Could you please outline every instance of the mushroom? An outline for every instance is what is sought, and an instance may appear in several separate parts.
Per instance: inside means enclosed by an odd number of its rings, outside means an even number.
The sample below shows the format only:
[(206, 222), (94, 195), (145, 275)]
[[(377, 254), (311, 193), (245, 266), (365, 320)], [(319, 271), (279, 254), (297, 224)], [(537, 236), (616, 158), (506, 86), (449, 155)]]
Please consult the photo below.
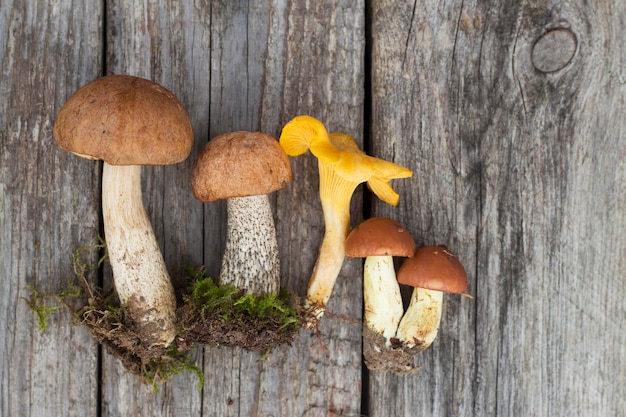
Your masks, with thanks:
[(411, 177), (412, 171), (396, 164), (369, 156), (359, 149), (353, 138), (347, 135), (338, 133), (328, 134), (326, 129), (320, 121), (310, 116), (298, 116), (285, 125), (280, 137), (280, 145), (289, 156), (299, 156), (309, 150), (318, 160), (320, 183), (320, 196), (325, 222), (325, 231), (318, 258), (308, 284), (307, 295), (303, 307), (305, 328), (315, 328), (319, 320), (323, 315), (345, 257), (345, 240), (350, 228), (350, 202), (353, 192), (360, 183), (366, 182), (371, 190), (382, 200), (394, 206), (398, 204), (399, 196), (388, 183), (391, 179)]
[(408, 257), (415, 253), (416, 245), (409, 232), (400, 224), (392, 219), (384, 218), (370, 218), (360, 224), (350, 232), (346, 240), (346, 254), (349, 258), (360, 257), (365, 257), (364, 270), (364, 308), (365, 324), (373, 331), (383, 336), (390, 347), (390, 338), (395, 336), (398, 325), (404, 312), (400, 290), (397, 280), (393, 260), (393, 256)]
[(414, 254), (416, 246), (414, 240), (406, 229), (396, 221), (386, 218), (372, 218), (363, 222), (350, 232), (346, 240), (346, 253), (348, 257), (365, 257), (364, 272), (364, 305), (363, 342), (363, 354), (366, 366), (371, 370), (390, 371), (401, 375), (417, 372), (418, 368), (413, 365), (412, 354), (399, 349), (395, 337), (398, 326), (404, 312), (400, 290), (396, 277), (392, 256), (408, 257)]
[(222, 134), (209, 141), (200, 152), (195, 162), (192, 173), (192, 189), (196, 198), (203, 202), (212, 202), (217, 200), (226, 199), (227, 207), (227, 234), (225, 251), (221, 262), (220, 281), (221, 285), (231, 285), (245, 290), (250, 294), (259, 295), (278, 292), (280, 287), (280, 262), (274, 221), (268, 194), (283, 187), (291, 181), (292, 174), (288, 158), (274, 137), (258, 132), (239, 131)]
[(85, 158), (103, 160), (102, 189), (102, 204), (105, 238), (116, 291), (121, 303), (126, 306), (142, 342), (148, 345), (168, 346), (174, 339), (176, 331), (176, 300), (171, 282), (151, 224), (143, 205), (141, 189), (141, 165), (163, 165), (179, 163), (188, 157), (194, 142), (192, 126), (187, 112), (175, 96), (165, 88), (151, 81), (127, 75), (112, 75), (99, 78), (78, 89), (60, 111), (54, 125), (54, 138), (61, 149)]
[(409, 305), (398, 327), (396, 337), (408, 349), (416, 348), (419, 352), (428, 348), (437, 336), (442, 311), (443, 293), (464, 294), (467, 288), (467, 277), (464, 269), (460, 261), (445, 245), (423, 247), (417, 250), (412, 258), (407, 259), (399, 269), (397, 276), (398, 283), (414, 287)]

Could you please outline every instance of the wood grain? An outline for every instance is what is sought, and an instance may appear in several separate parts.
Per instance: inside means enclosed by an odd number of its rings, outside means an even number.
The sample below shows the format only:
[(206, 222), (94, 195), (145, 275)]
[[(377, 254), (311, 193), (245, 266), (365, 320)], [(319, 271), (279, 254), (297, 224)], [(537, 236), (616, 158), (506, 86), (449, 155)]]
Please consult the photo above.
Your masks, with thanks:
[[(618, 2), (591, 5), (578, 0), (567, 2), (420, 2), (376, 0), (363, 4), (346, 0), (310, 2), (221, 0), (202, 2), (152, 1), (83, 3), (3, 0), (0, 4), (0, 275), (5, 281), (0, 298), (0, 416), (298, 416), (620, 416), (626, 408), (626, 337), (623, 331), (626, 291), (626, 55), (622, 37), (626, 27), (626, 7)], [(402, 198), (397, 208), (381, 203), (360, 188), (352, 201), (353, 225), (364, 216), (389, 216), (404, 224), (420, 244), (447, 244), (466, 265), (473, 299), (447, 295), (438, 340), (415, 359), (422, 368), (417, 375), (401, 377), (364, 370), (361, 356), (362, 262), (346, 261), (318, 333), (302, 331), (292, 345), (264, 355), (227, 348), (196, 349), (192, 354), (206, 374), (203, 391), (192, 373), (178, 375), (156, 392), (127, 374), (119, 362), (99, 350), (86, 330), (72, 326), (68, 315), (56, 311), (46, 332), (38, 332), (34, 314), (21, 298), (30, 296), (29, 284), (50, 292), (61, 291), (71, 270), (70, 252), (80, 245), (94, 243), (100, 229), (100, 164), (58, 151), (51, 137), (55, 114), (75, 90), (103, 73), (125, 73), (152, 79), (170, 89), (189, 110), (197, 141), (190, 157), (184, 164), (143, 170), (144, 200), (177, 288), (186, 284), (184, 267), (202, 265), (217, 275), (224, 244), (225, 206), (221, 203), (202, 204), (193, 199), (188, 178), (199, 148), (217, 134), (238, 129), (260, 130), (278, 138), (283, 125), (299, 113), (322, 119), (330, 131), (348, 132), (373, 155), (412, 168), (414, 177), (391, 182)], [(292, 159), (293, 182), (272, 196), (281, 254), (283, 287), (304, 296), (324, 228), (318, 193), (317, 161), (309, 154)], [(105, 268), (89, 278), (110, 285), (110, 272)]]
[[(624, 411), (625, 337), (618, 329), (618, 321), (626, 317), (624, 305), (626, 266), (624, 262), (626, 155), (623, 121), (625, 89), (621, 69), (625, 60), (619, 34), (624, 25), (624, 7), (593, 8), (580, 2), (561, 3), (549, 9), (542, 2), (507, 2), (485, 5), (426, 2), (422, 4), (375, 1), (372, 7), (372, 152), (410, 166), (415, 172), (412, 181), (398, 185), (403, 201), (397, 211), (375, 203), (373, 214), (391, 216), (405, 223), (420, 244), (446, 243), (457, 252), (469, 271), (472, 299), (447, 296), (439, 339), (416, 360), (424, 367), (418, 375), (400, 378), (372, 373), (368, 416), (436, 415), (618, 415)], [(556, 57), (560, 64), (533, 67), (533, 46), (545, 33), (558, 28), (576, 35), (577, 49), (570, 61)], [(562, 67), (546, 74), (545, 68)], [(399, 394), (402, 401), (390, 401)]]
[[(0, 276), (3, 281), (0, 300), (0, 415), (40, 416), (45, 414), (97, 416), (97, 350), (87, 330), (72, 326), (71, 317), (63, 311), (54, 312), (48, 329), (40, 333), (34, 314), (23, 299), (32, 296), (28, 286), (34, 286), (45, 292), (58, 293), (66, 286), (66, 277), (71, 274), (71, 254), (78, 246), (94, 243), (98, 234), (99, 198), (99, 164), (64, 153), (57, 148), (52, 137), (54, 118), (64, 101), (78, 87), (99, 73), (101, 61), (101, 11), (92, 5), (84, 5), (80, 9), (68, 2), (55, 4), (14, 1), (3, 1), (0, 5), (0, 174)], [(74, 43), (65, 42), (68, 37), (74, 38)], [(75, 61), (84, 63), (75, 69)]]

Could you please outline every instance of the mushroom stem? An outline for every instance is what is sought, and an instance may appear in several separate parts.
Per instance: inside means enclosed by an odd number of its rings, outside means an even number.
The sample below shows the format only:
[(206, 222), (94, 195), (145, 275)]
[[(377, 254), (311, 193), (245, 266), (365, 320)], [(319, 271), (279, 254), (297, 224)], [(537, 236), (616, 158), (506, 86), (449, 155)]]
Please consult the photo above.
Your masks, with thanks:
[(422, 350), (428, 348), (436, 338), (442, 313), (443, 295), (443, 291), (432, 290), (416, 287), (413, 291), (409, 305), (406, 312), (399, 324), (396, 336), (400, 341), (404, 342), (407, 348), (411, 348), (417, 346)]
[(402, 299), (397, 281), (392, 256), (367, 256), (364, 265), (364, 312), (366, 325), (375, 332), (384, 336), (387, 346), (391, 346), (390, 339), (395, 336), (400, 321), (404, 312), (402, 303)]
[(244, 197), (236, 197), (227, 199), (227, 233), (226, 246), (221, 266), (220, 281), (222, 285), (232, 285), (238, 288), (245, 289), (247, 293), (258, 295), (270, 293), (278, 293), (280, 286), (280, 261), (274, 221), (270, 203), (267, 194)]
[(151, 224), (143, 205), (141, 187), (141, 165), (114, 166), (105, 162), (103, 167), (102, 202), (105, 235), (107, 243), (107, 249), (112, 270), (115, 288), (121, 303), (128, 308), (129, 316), (136, 323), (138, 332), (143, 342), (149, 345), (169, 345), (175, 337), (176, 301), (172, 285)]
[[(335, 177), (336, 181), (333, 187), (320, 187), (320, 194), (325, 224), (325, 230), (317, 261), (309, 281), (306, 299), (304, 303), (305, 319), (304, 327), (310, 329), (316, 327), (318, 321), (322, 317), (345, 258), (345, 240), (350, 228), (350, 201), (353, 193), (358, 183), (348, 182)], [(330, 165), (319, 161), (320, 178), (329, 178), (324, 174), (324, 170), (331, 170)]]

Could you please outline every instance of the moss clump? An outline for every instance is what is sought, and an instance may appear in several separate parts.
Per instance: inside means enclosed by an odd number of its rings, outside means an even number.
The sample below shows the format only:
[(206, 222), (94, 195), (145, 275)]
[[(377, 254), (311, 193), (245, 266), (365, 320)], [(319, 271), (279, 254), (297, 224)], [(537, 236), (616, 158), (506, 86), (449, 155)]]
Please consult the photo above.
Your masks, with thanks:
[[(72, 255), (74, 277), (68, 277), (68, 286), (60, 294), (45, 294), (31, 286), (32, 296), (25, 300), (38, 317), (40, 330), (46, 330), (51, 313), (60, 307), (46, 305), (45, 300), (52, 299), (72, 313), (76, 324), (86, 326), (95, 340), (99, 343), (111, 354), (119, 359), (129, 372), (158, 390), (158, 384), (166, 381), (173, 375), (186, 371), (193, 371), (198, 377), (200, 387), (203, 381), (202, 372), (187, 353), (192, 347), (181, 333), (169, 347), (149, 346), (142, 342), (135, 329), (134, 323), (125, 306), (119, 304), (119, 300), (113, 291), (106, 292), (99, 288), (90, 284), (87, 276), (89, 272), (100, 268), (108, 259), (105, 242), (101, 239), (98, 244), (78, 248)], [(84, 256), (94, 252), (101, 254), (96, 263), (90, 263), (84, 260)]]
[[(220, 286), (201, 269), (187, 271), (192, 283), (182, 296), (183, 305), (178, 307), (179, 327), (175, 341), (168, 347), (149, 346), (143, 342), (126, 307), (121, 305), (114, 291), (106, 291), (89, 283), (88, 273), (98, 269), (107, 261), (106, 244), (102, 239), (98, 244), (78, 248), (72, 255), (74, 275), (68, 278), (68, 285), (60, 294), (45, 294), (32, 287), (32, 296), (25, 300), (37, 316), (40, 330), (47, 329), (50, 315), (61, 306), (71, 312), (77, 324), (86, 326), (94, 339), (110, 353), (121, 361), (128, 371), (157, 389), (159, 383), (167, 381), (172, 375), (186, 371), (197, 373), (201, 385), (204, 378), (200, 369), (188, 355), (194, 344), (236, 346), (255, 351), (268, 351), (279, 345), (290, 344), (299, 328), (300, 320), (294, 297), (286, 292), (257, 296), (246, 294), (243, 290), (230, 286)], [(94, 264), (84, 260), (86, 255), (93, 256), (94, 251), (100, 256)], [(57, 301), (58, 306), (50, 306), (46, 299)]]
[(193, 273), (194, 279), (189, 289), (184, 296), (185, 304), (182, 313), (182, 320), (187, 338), (192, 342), (211, 345), (239, 346), (254, 351), (265, 351), (282, 344), (290, 344), (299, 327), (299, 316), (293, 298), (285, 290), (277, 294), (267, 294), (259, 296), (247, 294), (241, 289), (231, 286), (221, 286), (202, 269)]

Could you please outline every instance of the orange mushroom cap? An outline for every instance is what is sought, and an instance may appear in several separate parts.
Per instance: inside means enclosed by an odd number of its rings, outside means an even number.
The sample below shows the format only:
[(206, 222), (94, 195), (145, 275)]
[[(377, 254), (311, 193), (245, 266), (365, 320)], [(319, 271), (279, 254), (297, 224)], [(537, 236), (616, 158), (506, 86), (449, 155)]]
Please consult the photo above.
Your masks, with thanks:
[(416, 245), (414, 240), (410, 234), (400, 223), (388, 218), (371, 218), (359, 224), (351, 231), (346, 240), (346, 256), (352, 258), (356, 257), (379, 256), (396, 256), (407, 257), (411, 256), (415, 253)]
[(445, 246), (442, 245), (438, 246), (431, 246), (419, 248), (415, 253), (412, 258), (407, 259), (400, 268), (397, 274), (397, 281), (401, 284), (433, 290), (451, 293), (461, 294), (465, 293), (468, 284), (467, 280), (467, 276), (463, 266), (456, 256)]

